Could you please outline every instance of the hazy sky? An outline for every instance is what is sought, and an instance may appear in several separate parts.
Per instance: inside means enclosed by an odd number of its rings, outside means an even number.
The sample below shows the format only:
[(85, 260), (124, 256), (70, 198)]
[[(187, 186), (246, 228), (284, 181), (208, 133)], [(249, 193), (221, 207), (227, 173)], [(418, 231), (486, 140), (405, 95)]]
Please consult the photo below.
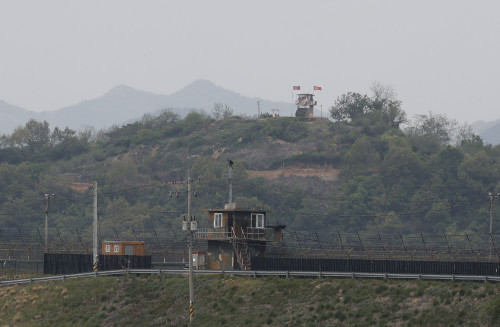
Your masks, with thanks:
[(125, 84), (137, 89), (162, 94), (171, 94), (197, 79), (209, 79), (217, 85), (251, 97), (292, 102), (292, 85), (300, 85), (303, 91), (311, 91), (314, 85), (322, 86), (323, 91), (317, 93), (317, 99), (326, 111), (338, 96), (349, 91), (368, 93), (371, 83), (378, 81), (393, 87), (410, 118), (419, 113), (443, 113), (460, 121), (495, 120), (500, 118), (498, 99), (500, 92), (500, 1), (462, 1), (348, 0), (301, 1), (289, 0), (217, 1), (169, 1), (87, 0), (78, 1), (0, 0), (0, 100), (34, 111), (50, 111), (100, 96), (116, 85)]

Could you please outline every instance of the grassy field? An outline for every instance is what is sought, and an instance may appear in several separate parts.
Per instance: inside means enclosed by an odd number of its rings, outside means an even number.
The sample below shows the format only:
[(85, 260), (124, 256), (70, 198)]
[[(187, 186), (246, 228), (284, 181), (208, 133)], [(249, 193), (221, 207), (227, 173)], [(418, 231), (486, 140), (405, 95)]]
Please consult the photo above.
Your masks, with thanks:
[[(487, 283), (394, 281), (383, 280), (251, 278), (222, 276), (195, 276), (196, 313), (194, 326), (500, 326), (500, 285)], [(153, 276), (120, 276), (65, 280), (65, 282), (43, 282), (30, 285), (0, 286), (0, 326), (187, 326), (189, 297), (187, 277)]]

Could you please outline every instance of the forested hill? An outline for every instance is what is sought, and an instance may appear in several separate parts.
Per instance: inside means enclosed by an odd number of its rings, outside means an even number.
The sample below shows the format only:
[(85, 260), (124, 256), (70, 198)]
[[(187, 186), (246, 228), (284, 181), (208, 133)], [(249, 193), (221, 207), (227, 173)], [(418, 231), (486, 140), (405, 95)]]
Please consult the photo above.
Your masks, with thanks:
[(52, 129), (47, 123), (32, 120), (9, 135), (2, 135), (0, 144), (0, 229), (43, 229), (46, 202), (44, 194), (55, 194), (50, 203), (51, 224), (64, 233), (74, 234), (76, 230), (91, 230), (93, 182), (98, 182), (100, 228), (104, 231), (116, 229), (133, 230), (139, 234), (143, 231), (180, 230), (180, 222), (186, 211), (186, 179), (189, 165), (195, 196), (193, 200), (194, 213), (203, 227), (204, 209), (222, 207), (227, 201), (227, 160), (235, 161), (234, 199), (252, 206), (271, 209), (270, 223), (285, 224), (289, 230), (333, 232), (367, 231), (389, 233), (452, 233), (467, 232), (470, 236), (488, 233), (489, 207), (488, 192), (498, 192), (500, 188), (500, 146), (483, 145), (482, 139), (445, 117), (431, 114), (418, 116), (414, 121), (408, 121), (399, 101), (384, 94), (364, 95), (349, 93), (339, 98), (331, 110), (331, 119), (304, 120), (290, 117), (271, 118), (268, 114), (257, 120), (233, 116), (230, 108), (217, 104), (211, 114), (193, 111), (183, 119), (168, 110), (155, 117), (147, 116), (135, 123), (101, 132)]

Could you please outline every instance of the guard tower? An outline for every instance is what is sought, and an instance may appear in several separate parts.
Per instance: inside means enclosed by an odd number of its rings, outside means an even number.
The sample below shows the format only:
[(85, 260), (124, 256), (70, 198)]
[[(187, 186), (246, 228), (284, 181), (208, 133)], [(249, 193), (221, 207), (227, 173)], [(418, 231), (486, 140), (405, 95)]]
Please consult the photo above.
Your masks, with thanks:
[(296, 103), (297, 105), (297, 109), (295, 115), (296, 117), (303, 118), (313, 118), (314, 107), (317, 103), (314, 99), (314, 94), (297, 94), (297, 99)]
[[(231, 270), (235, 269), (250, 270), (252, 258), (265, 256), (266, 250), (266, 244), (269, 242), (280, 242), (282, 239), (282, 231), (285, 227), (284, 225), (272, 226), (268, 226), (266, 220), (266, 211), (262, 209), (251, 209), (245, 204), (241, 204), (232, 202), (232, 183), (230, 178), (229, 180), (230, 202), (226, 204), (223, 209), (205, 209), (208, 213), (208, 227), (202, 228), (199, 227), (196, 234), (198, 240), (206, 240), (208, 244), (208, 249), (206, 255), (206, 264), (208, 269), (223, 270)], [(229, 161), (229, 176), (232, 177), (232, 161)]]

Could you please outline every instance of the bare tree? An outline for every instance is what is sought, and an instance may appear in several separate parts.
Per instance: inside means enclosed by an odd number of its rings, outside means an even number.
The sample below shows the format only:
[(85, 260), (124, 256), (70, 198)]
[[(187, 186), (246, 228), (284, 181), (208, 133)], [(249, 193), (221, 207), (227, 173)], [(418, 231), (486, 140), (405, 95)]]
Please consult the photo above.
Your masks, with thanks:
[(399, 102), (399, 100), (397, 100), (397, 95), (393, 87), (389, 85), (384, 84), (378, 81), (374, 81), (370, 87), (370, 91), (372, 92), (372, 97), (373, 101), (381, 101), (383, 100), (387, 102), (391, 101), (394, 102)]
[(437, 139), (441, 145), (445, 145), (450, 144), (452, 140), (458, 125), (458, 121), (454, 119), (449, 119), (445, 114), (435, 114), (429, 111), (429, 115), (422, 114), (416, 115), (414, 120), (410, 122), (409, 126), (405, 131), (410, 135), (433, 137)]
[(90, 142), (95, 143), (97, 140), (97, 135), (94, 126), (89, 125), (85, 124), (78, 133), (79, 138), (86, 143)]
[(472, 126), (466, 122), (463, 124), (458, 126), (455, 130), (454, 136), (455, 140), (455, 145), (459, 146), (460, 144), (461, 146), (462, 141), (469, 141), (473, 140), (476, 135), (474, 133)]
[(214, 105), (212, 111), (212, 116), (217, 120), (224, 120), (228, 119), (232, 114), (233, 116), (233, 110), (228, 105), (224, 105), (221, 103), (214, 103)]

